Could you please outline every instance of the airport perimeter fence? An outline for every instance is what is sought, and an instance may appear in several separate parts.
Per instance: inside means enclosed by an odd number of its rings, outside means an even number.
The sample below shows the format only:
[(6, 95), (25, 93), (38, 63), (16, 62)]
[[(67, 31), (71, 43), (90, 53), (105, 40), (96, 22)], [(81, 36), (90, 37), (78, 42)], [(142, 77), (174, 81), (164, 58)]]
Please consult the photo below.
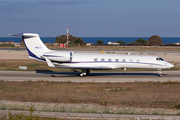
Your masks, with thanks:
[[(9, 119), (9, 114), (8, 109), (4, 103), (0, 100), (1, 104), (3, 105), (7, 112), (7, 118), (6, 116), (7, 120)], [(35, 109), (33, 110), (36, 110), (38, 112), (39, 116), (39, 120), (41, 120), (41, 115), (39, 111), (37, 110), (33, 104), (30, 105)], [(63, 109), (67, 114), (70, 118), (72, 120), (73, 120), (73, 119), (69, 112), (64, 108)], [(105, 120), (107, 119), (101, 114), (103, 113), (99, 112), (100, 116)], [(54, 117), (55, 117), (55, 116), (54, 115)]]

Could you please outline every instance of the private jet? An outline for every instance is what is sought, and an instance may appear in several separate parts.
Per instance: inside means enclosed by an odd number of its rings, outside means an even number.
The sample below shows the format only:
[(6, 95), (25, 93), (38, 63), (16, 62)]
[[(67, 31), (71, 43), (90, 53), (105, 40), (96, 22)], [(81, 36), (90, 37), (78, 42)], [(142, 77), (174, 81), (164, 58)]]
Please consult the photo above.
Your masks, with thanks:
[(46, 62), (49, 67), (67, 68), (70, 69), (80, 69), (83, 71), (78, 75), (81, 77), (88, 75), (90, 72), (90, 70), (106, 70), (122, 68), (125, 70), (128, 68), (137, 68), (152, 69), (156, 69), (159, 73), (159, 77), (162, 77), (163, 75), (161, 71), (161, 69), (169, 69), (173, 67), (174, 67), (174, 65), (168, 62), (163, 60), (162, 58), (157, 56), (141, 55), (132, 55), (106, 54), (100, 54), (82, 53), (78, 53), (71, 51), (52, 50), (48, 49), (45, 45), (41, 40), (38, 34), (32, 33), (22, 33), (20, 34), (9, 34), (7, 35), (14, 36), (21, 36), (23, 39), (30, 58), (44, 62)]

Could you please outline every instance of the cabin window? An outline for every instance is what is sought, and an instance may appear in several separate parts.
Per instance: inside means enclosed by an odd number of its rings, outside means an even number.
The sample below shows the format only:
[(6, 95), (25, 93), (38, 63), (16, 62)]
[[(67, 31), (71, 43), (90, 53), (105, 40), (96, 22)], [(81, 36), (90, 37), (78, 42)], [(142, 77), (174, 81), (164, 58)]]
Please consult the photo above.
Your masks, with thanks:
[(109, 62), (113, 61), (111, 60), (113, 59), (108, 59)]
[(136, 62), (140, 62), (139, 58), (138, 60), (137, 58)]
[(122, 62), (126, 62), (126, 59), (123, 59)]
[(106, 60), (103, 58), (100, 60), (103, 62)]
[(97, 59), (96, 57), (94, 60), (95, 62), (99, 60)]
[(133, 62), (132, 58), (131, 60), (130, 58), (129, 62)]
[(156, 58), (157, 61), (165, 61), (161, 58)]
[(119, 62), (119, 59), (115, 59), (116, 62)]

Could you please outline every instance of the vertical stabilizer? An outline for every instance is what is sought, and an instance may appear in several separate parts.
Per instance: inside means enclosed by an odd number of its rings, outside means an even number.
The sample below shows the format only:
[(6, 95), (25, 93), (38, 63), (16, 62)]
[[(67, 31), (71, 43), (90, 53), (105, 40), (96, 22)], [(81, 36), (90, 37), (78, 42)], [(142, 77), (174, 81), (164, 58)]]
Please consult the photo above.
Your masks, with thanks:
[(14, 36), (22, 36), (23, 39), (26, 47), (29, 54), (29, 57), (40, 60), (45, 60), (41, 58), (43, 55), (43, 53), (50, 51), (41, 40), (38, 34), (32, 33), (23, 33), (22, 34), (18, 34), (14, 35), (10, 34), (7, 35)]

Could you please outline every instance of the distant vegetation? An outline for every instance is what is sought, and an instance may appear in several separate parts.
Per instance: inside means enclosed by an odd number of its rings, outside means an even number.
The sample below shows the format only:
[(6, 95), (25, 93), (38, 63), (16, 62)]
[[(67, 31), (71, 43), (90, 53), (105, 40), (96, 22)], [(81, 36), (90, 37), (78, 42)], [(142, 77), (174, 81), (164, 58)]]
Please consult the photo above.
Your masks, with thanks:
[(141, 38), (135, 41), (137, 44), (143, 44), (141, 45), (147, 44), (147, 40), (146, 42), (145, 40)]
[(159, 46), (163, 44), (163, 42), (161, 38), (161, 37), (158, 36), (158, 35), (155, 35), (151, 36), (148, 40), (147, 44), (150, 46)]
[(21, 39), (21, 44), (24, 45), (25, 45), (24, 41), (25, 40)]
[(123, 45), (127, 43), (123, 41), (118, 41), (115, 43), (120, 43), (120, 45)]
[[(142, 46), (146, 45), (153, 46), (159, 46), (163, 44), (163, 42), (161, 38), (162, 37), (156, 36), (158, 35), (154, 35), (150, 37), (147, 41), (141, 38), (136, 40), (136, 41), (128, 43), (129, 44), (125, 44), (127, 43), (123, 41), (116, 41), (116, 43), (120, 43), (120, 45), (128, 45), (133, 46), (133, 45), (136, 46), (142, 45)], [(98, 45), (103, 44), (105, 43), (101, 40), (97, 40), (97, 44), (100, 44)]]
[(105, 43), (101, 40), (97, 40), (97, 44), (103, 44)]
[(144, 45), (155, 46), (159, 46), (163, 44), (163, 42), (161, 38), (161, 37), (158, 36), (158, 35), (155, 35), (151, 36), (146, 42), (145, 40), (141, 38), (135, 41), (128, 44), (129, 45)]
[(1, 44), (0, 47), (16, 47), (12, 44)]
[(143, 39), (141, 38), (133, 42), (129, 43), (129, 45), (146, 45), (147, 43), (148, 42)]
[[(127, 44), (126, 42), (122, 41), (116, 41), (116, 43), (120, 43), (120, 45), (135, 46), (143, 45), (144, 47), (144, 45), (153, 46), (159, 46), (163, 44), (163, 42), (161, 38), (161, 37), (158, 36), (158, 35), (154, 35), (150, 37), (147, 41), (141, 38), (133, 42), (131, 42)], [(74, 35), (69, 35), (69, 41), (68, 45), (71, 47), (76, 47), (74, 46), (81, 45), (81, 46), (85, 45), (85, 44), (82, 38), (78, 38), (73, 36)], [(66, 43), (67, 41), (67, 35), (60, 35), (62, 36), (57, 36), (55, 42), (56, 43)], [(104, 44), (104, 41), (102, 40), (97, 40), (97, 44), (100, 45)], [(8, 46), (9, 48), (9, 45), (1, 45), (1, 47), (6, 47)], [(21, 45), (24, 45), (24, 42), (22, 38), (21, 43)], [(175, 45), (173, 44), (168, 44), (173, 46)]]
[[(73, 36), (74, 35), (69, 35), (68, 40), (69, 41), (68, 45), (70, 46), (83, 45), (84, 45), (84, 42), (82, 38), (78, 38)], [(56, 43), (66, 43), (67, 41), (67, 35), (60, 35), (62, 36), (57, 36), (55, 42)]]

